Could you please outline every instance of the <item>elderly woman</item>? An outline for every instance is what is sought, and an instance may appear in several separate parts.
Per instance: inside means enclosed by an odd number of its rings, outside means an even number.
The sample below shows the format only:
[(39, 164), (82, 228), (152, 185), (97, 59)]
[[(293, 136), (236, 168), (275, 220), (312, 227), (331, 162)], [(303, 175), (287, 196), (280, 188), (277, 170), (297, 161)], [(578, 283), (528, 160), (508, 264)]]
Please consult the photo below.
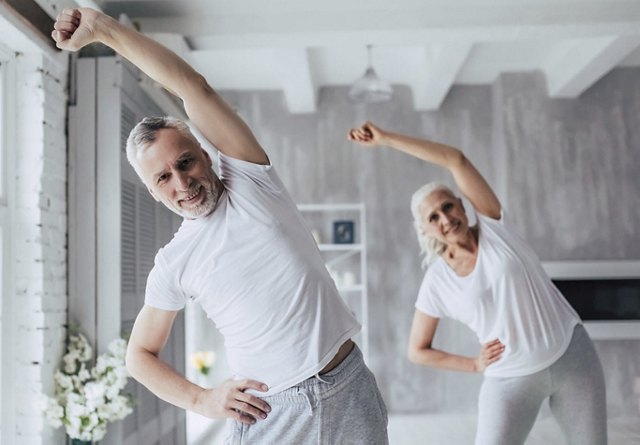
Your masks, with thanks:
[[(349, 132), (349, 139), (366, 146), (384, 145), (445, 168), (451, 173), (457, 186), (473, 207), (478, 224), (471, 226), (461, 200), (446, 185), (428, 184), (416, 191), (410, 202), (419, 242), (428, 268), (418, 294), (409, 343), (409, 357), (412, 362), (431, 367), (484, 374), (479, 400), (479, 413), (476, 445), (524, 444), (543, 402), (548, 397), (552, 414), (559, 423), (568, 443), (572, 445), (602, 445), (607, 443), (605, 389), (602, 368), (593, 345), (578, 316), (545, 273), (534, 251), (516, 232), (508, 215), (487, 182), (460, 150), (449, 146), (385, 131), (368, 122)], [(466, 357), (435, 349), (432, 343), (439, 321), (443, 317), (459, 320), (475, 331), (482, 346), (477, 357)]]

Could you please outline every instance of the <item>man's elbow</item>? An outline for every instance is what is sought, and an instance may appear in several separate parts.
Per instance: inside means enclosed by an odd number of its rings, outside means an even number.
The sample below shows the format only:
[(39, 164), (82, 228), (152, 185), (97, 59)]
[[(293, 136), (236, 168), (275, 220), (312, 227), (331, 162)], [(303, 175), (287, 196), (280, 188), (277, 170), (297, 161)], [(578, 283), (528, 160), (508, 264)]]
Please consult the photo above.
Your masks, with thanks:
[(186, 83), (188, 87), (186, 91), (189, 91), (189, 93), (199, 95), (200, 97), (205, 96), (209, 96), (217, 93), (208, 82), (206, 78), (202, 75), (196, 72), (194, 72), (190, 77)]
[(125, 364), (126, 368), (129, 373), (134, 379), (138, 380), (137, 375), (137, 371), (139, 368), (139, 354), (134, 347), (133, 347), (129, 343), (125, 357)]

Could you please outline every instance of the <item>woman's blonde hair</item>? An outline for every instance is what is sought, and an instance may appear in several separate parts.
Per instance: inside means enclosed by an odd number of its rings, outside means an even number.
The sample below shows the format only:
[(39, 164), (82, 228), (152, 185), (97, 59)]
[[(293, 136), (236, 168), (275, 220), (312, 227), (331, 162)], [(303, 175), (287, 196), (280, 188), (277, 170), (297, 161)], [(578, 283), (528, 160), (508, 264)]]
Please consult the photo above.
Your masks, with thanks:
[(431, 182), (420, 187), (411, 197), (411, 211), (413, 216), (415, 228), (421, 252), (424, 256), (421, 267), (425, 268), (432, 264), (439, 255), (443, 253), (446, 248), (446, 244), (432, 237), (426, 235), (426, 232), (423, 227), (419, 208), (425, 198), (435, 191), (443, 191), (448, 193), (455, 197), (455, 195), (449, 187), (441, 183)]

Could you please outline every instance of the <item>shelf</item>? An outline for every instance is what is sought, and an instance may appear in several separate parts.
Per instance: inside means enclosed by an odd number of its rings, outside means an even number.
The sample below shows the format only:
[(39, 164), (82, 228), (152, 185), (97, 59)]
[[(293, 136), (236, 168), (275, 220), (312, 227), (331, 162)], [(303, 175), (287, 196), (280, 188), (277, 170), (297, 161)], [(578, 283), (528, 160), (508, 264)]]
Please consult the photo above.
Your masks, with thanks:
[(319, 251), (362, 251), (362, 244), (318, 244)]
[[(298, 209), (303, 213), (312, 214), (306, 217), (314, 228), (312, 234), (316, 240), (332, 241), (336, 238), (325, 236), (335, 232), (335, 222), (340, 221), (352, 221), (354, 231), (348, 239), (354, 243), (346, 243), (316, 242), (328, 270), (334, 280), (337, 289), (352, 312), (358, 319), (362, 327), (362, 331), (356, 338), (361, 347), (366, 362), (369, 355), (369, 342), (367, 265), (366, 207), (364, 203), (307, 203), (298, 205)], [(356, 237), (355, 230), (360, 231)]]

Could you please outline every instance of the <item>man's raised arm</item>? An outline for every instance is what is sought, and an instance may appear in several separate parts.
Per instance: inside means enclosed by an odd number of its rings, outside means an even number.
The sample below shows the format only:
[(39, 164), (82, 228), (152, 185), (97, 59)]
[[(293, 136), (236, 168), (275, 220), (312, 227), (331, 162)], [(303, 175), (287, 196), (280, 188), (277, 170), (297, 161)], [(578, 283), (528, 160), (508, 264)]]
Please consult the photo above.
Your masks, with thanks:
[(187, 115), (207, 140), (225, 154), (235, 158), (259, 164), (267, 164), (269, 159), (249, 128), (244, 122), (214, 90), (201, 75), (180, 57), (166, 47), (104, 14), (89, 8), (66, 9), (58, 16), (52, 36), (58, 48), (71, 51), (76, 51), (93, 42), (100, 42), (108, 46), (127, 59), (149, 76), (177, 96), (183, 101)]

